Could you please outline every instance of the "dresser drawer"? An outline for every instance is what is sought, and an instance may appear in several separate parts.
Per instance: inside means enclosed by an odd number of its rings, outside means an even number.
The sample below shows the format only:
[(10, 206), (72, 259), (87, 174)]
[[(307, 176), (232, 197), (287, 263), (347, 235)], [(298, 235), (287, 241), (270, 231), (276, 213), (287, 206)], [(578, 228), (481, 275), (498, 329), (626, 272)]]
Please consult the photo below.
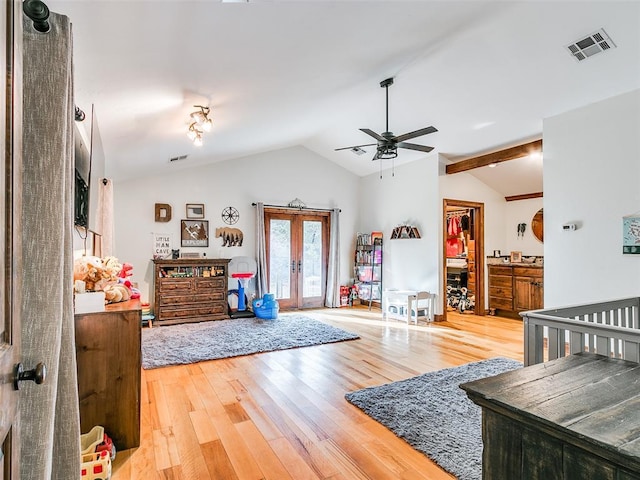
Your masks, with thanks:
[(191, 291), (192, 287), (192, 278), (166, 278), (159, 280), (159, 288), (160, 292), (174, 292), (178, 291), (187, 292)]
[(197, 317), (226, 314), (226, 305), (219, 303), (211, 304), (182, 306), (170, 307), (160, 306), (160, 316), (161, 320), (167, 320), (184, 317)]
[(196, 289), (222, 289), (224, 292), (226, 289), (226, 277), (212, 277), (208, 278), (196, 278), (195, 282)]
[(495, 308), (509, 310), (513, 310), (513, 300), (511, 299), (489, 296), (489, 308)]
[(208, 302), (215, 302), (226, 301), (225, 292), (221, 290), (217, 291), (213, 290), (209, 292), (195, 294), (190, 297), (191, 301), (195, 303)]
[(513, 281), (512, 276), (494, 275), (493, 274), (489, 276), (489, 286), (492, 287), (508, 288), (511, 289)]
[[(188, 293), (183, 295), (171, 295), (161, 294), (159, 297), (159, 301), (160, 305), (173, 305), (184, 304), (190, 302), (191, 297)], [(171, 293), (176, 293), (175, 291)]]
[(489, 286), (489, 297), (499, 297), (504, 298), (511, 299), (513, 295), (513, 290), (511, 286), (507, 287), (503, 287)]
[(510, 266), (498, 266), (490, 265), (489, 268), (489, 275), (506, 275), (511, 276), (512, 274), (512, 267)]
[(513, 272), (513, 276), (526, 276), (542, 278), (543, 274), (543, 270), (541, 268), (529, 267), (514, 267)]

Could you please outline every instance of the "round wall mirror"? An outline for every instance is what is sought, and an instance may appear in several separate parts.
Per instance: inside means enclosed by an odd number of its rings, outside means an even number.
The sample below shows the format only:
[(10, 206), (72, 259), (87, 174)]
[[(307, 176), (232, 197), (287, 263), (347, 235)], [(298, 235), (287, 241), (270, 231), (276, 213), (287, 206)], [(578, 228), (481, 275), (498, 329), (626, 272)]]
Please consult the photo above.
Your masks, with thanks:
[(532, 232), (535, 237), (541, 242), (543, 242), (543, 229), (544, 231), (543, 224), (543, 209), (539, 209), (533, 217), (531, 223)]

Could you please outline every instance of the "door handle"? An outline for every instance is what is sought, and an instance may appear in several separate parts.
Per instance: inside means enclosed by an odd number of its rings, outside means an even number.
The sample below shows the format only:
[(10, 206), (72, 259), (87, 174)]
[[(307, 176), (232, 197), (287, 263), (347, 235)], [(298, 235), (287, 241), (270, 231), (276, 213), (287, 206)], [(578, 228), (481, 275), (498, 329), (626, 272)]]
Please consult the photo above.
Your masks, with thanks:
[(14, 368), (14, 378), (13, 382), (15, 391), (20, 389), (19, 382), (24, 381), (30, 380), (34, 382), (39, 385), (45, 382), (46, 378), (46, 368), (45, 363), (39, 362), (35, 369), (27, 370), (25, 371), (21, 363), (16, 364)]
[(298, 272), (301, 272), (302, 266), (301, 260), (298, 260)]

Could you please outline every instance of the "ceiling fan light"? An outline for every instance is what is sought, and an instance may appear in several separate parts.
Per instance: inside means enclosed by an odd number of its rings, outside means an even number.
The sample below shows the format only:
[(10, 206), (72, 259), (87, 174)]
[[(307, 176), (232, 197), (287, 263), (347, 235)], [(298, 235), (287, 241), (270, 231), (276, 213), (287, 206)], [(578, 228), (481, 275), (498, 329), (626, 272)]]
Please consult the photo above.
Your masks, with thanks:
[(202, 132), (201, 130), (197, 128), (197, 126), (196, 122), (192, 122), (194, 123), (191, 123), (188, 130), (187, 135), (193, 141), (196, 137), (201, 136)]
[(207, 132), (211, 131), (212, 125), (212, 120), (208, 118), (201, 124), (203, 131)]
[(197, 147), (199, 147), (203, 145), (202, 139), (201, 135), (197, 135), (193, 140), (193, 144)]
[(392, 159), (397, 158), (398, 154), (397, 155), (397, 150), (394, 148), (387, 148), (385, 149), (380, 149), (378, 153), (378, 158), (381, 159)]

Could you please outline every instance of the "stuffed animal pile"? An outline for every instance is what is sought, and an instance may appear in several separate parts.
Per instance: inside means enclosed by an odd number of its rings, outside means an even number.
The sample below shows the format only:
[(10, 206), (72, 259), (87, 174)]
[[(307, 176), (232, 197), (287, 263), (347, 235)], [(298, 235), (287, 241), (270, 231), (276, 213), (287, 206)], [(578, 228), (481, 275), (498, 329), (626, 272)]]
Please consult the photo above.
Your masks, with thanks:
[(129, 263), (121, 264), (116, 257), (107, 257), (103, 259), (93, 256), (84, 256), (75, 260), (74, 265), (74, 288), (77, 293), (82, 293), (86, 291), (104, 291), (106, 303), (116, 303), (140, 297), (140, 292), (133, 287), (129, 278), (132, 274), (132, 267)]

